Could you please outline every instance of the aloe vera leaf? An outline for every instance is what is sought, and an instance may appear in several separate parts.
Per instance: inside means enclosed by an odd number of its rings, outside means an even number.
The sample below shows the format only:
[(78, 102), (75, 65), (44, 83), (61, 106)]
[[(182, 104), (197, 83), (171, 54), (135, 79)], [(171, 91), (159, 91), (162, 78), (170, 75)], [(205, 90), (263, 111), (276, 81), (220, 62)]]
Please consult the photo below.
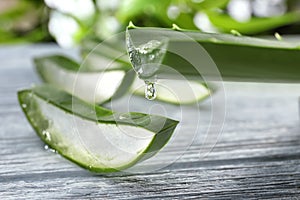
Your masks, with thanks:
[[(118, 10), (116, 15), (118, 19), (122, 22), (128, 23), (127, 22), (128, 20), (134, 18), (135, 16), (143, 14), (145, 12), (150, 12), (152, 17), (157, 16), (162, 17), (163, 14), (164, 18), (168, 17), (165, 15), (166, 11), (172, 0), (163, 0), (165, 1), (157, 0), (152, 0), (151, 3), (147, 0), (123, 0)], [(164, 20), (166, 19), (161, 19)]]
[(112, 172), (121, 170), (132, 166), (138, 162), (151, 157), (157, 153), (168, 141), (179, 122), (163, 117), (138, 113), (116, 113), (101, 107), (89, 104), (64, 92), (49, 86), (40, 86), (29, 90), (18, 91), (18, 96), (20, 104), (28, 120), (40, 138), (48, 145), (66, 158), (84, 168), (94, 172)]
[[(89, 72), (80, 70), (80, 65), (76, 62), (70, 59), (63, 56), (54, 55), (54, 56), (35, 58), (35, 62), (36, 68), (39, 74), (44, 81), (68, 92), (78, 97), (87, 102), (101, 104), (107, 101), (118, 91), (118, 93), (125, 92), (129, 90), (130, 85), (130, 79), (124, 77), (127, 77), (125, 70), (113, 70), (98, 72)], [(123, 85), (121, 89), (121, 84)], [(127, 86), (127, 88), (123, 87)]]
[(243, 34), (255, 34), (263, 32), (272, 29), (282, 26), (294, 23), (300, 21), (300, 12), (292, 12), (279, 16), (277, 16), (269, 18), (251, 18), (249, 21), (245, 22), (240, 22), (235, 20), (229, 16), (227, 15), (212, 11), (207, 11), (206, 13), (208, 16), (213, 25), (214, 25), (219, 28), (222, 32), (225, 32), (230, 33), (230, 31), (234, 29)]
[[(127, 48), (130, 55), (132, 64), (137, 71), (144, 66), (142, 70), (147, 71), (146, 77), (141, 74), (138, 76), (143, 79), (159, 78), (172, 78), (172, 71), (166, 70), (165, 65), (177, 72), (191, 79), (202, 80), (204, 75), (212, 80), (219, 80), (219, 74), (211, 71), (216, 65), (223, 80), (228, 81), (243, 81), (266, 82), (281, 82), (300, 83), (300, 46), (296, 43), (289, 43), (282, 41), (273, 41), (243, 36), (236, 36), (228, 34), (212, 34), (193, 31), (164, 29), (158, 28), (137, 28), (131, 24), (127, 30)], [(147, 54), (140, 54), (141, 46), (149, 45), (149, 41), (155, 41), (162, 44), (157, 49), (153, 49)], [(159, 54), (160, 59), (154, 59), (161, 61), (155, 64), (147, 59), (153, 52), (157, 52), (161, 50)], [(186, 60), (187, 57), (195, 61), (192, 65), (189, 60)], [(200, 73), (195, 67), (201, 67)], [(195, 62), (199, 66), (194, 66)]]
[[(163, 80), (158, 80), (155, 84), (156, 89), (157, 93), (156, 100), (177, 105), (184, 105), (193, 104), (202, 101), (211, 96), (214, 91), (206, 86), (206, 85), (198, 81), (186, 80), (167, 80), (161, 79)], [(140, 78), (136, 78), (130, 90), (135, 94), (141, 96), (145, 96), (145, 83)]]
[(228, 4), (229, 0), (205, 0), (198, 2), (194, 2), (193, 0), (189, 0), (188, 2), (190, 6), (194, 8), (194, 9), (201, 10), (207, 10), (215, 8), (222, 8), (226, 6)]

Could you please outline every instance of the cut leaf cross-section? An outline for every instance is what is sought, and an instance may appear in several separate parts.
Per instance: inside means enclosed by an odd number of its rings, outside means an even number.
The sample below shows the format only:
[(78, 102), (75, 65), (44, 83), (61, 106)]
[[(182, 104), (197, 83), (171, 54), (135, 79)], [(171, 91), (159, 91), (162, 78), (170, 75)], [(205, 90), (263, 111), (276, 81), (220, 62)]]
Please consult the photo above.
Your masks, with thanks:
[(19, 101), (26, 116), (34, 129), (44, 142), (63, 156), (83, 167), (94, 172), (110, 172), (122, 170), (127, 168), (142, 160), (149, 158), (157, 153), (169, 140), (178, 123), (178, 121), (159, 116), (136, 113), (116, 113), (104, 108), (86, 103), (79, 99), (72, 96), (65, 92), (56, 89), (50, 86), (40, 86), (29, 90), (23, 90), (18, 93)]

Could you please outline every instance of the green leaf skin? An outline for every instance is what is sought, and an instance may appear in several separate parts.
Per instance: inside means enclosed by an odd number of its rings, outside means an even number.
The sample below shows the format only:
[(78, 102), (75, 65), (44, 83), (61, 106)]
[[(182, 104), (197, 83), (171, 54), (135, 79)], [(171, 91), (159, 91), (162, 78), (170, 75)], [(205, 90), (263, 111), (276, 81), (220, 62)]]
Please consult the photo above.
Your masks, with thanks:
[[(210, 70), (198, 72), (191, 63), (177, 54), (167, 51), (170, 49), (176, 49), (183, 53), (187, 53), (190, 58), (196, 59), (198, 63), (207, 67), (207, 68), (216, 66), (212, 62), (207, 59), (209, 55), (216, 65), (224, 81), (240, 81), (263, 82), (277, 82), (300, 83), (300, 45), (296, 43), (289, 43), (282, 41), (273, 41), (243, 36), (236, 36), (228, 34), (212, 34), (193, 31), (164, 29), (158, 28), (138, 28), (131, 25), (127, 30), (127, 47), (129, 52), (142, 44), (145, 44), (151, 40), (157, 40), (167, 44), (167, 50), (163, 57), (160, 68), (153, 70), (152, 77), (147, 77), (143, 79), (150, 79), (155, 76), (157, 79), (164, 78), (172, 78), (172, 72), (164, 70), (164, 65), (172, 68), (187, 78), (197, 80), (202, 80), (202, 75), (209, 76), (213, 79), (215, 75), (218, 81), (218, 74), (209, 74)], [(202, 46), (208, 55), (199, 52), (191, 49), (195, 42)], [(183, 35), (190, 39), (184, 39)], [(134, 60), (131, 60), (133, 64), (134, 66)]]
[(125, 22), (127, 23), (128, 20), (145, 13), (151, 13), (151, 16), (156, 16), (164, 18), (162, 19), (160, 20), (168, 20), (168, 19), (165, 13), (167, 9), (171, 2), (171, 0), (163, 0), (165, 1), (157, 0), (152, 0), (151, 2), (147, 0), (123, 0), (121, 3), (116, 15), (119, 20), (124, 23)]
[(228, 4), (229, 0), (208, 0), (200, 1), (199, 3), (195, 2), (192, 1), (194, 0), (191, 0), (187, 1), (188, 4), (195, 9), (200, 10), (207, 10), (215, 8), (223, 8)]
[(207, 11), (206, 13), (208, 16), (213, 25), (214, 25), (223, 32), (231, 33), (229, 32), (232, 30), (236, 30), (242, 34), (256, 34), (276, 28), (282, 26), (294, 23), (300, 21), (300, 12), (292, 12), (279, 16), (268, 18), (252, 18), (248, 21), (244, 22), (239, 22), (230, 17), (230, 16), (213, 11)]
[[(48, 145), (66, 158), (84, 168), (94, 172), (115, 172), (132, 166), (138, 162), (151, 157), (157, 153), (169, 140), (178, 123), (178, 121), (159, 116), (136, 113), (117, 113), (98, 106), (86, 103), (81, 100), (74, 97), (65, 92), (56, 89), (50, 86), (44, 85), (28, 90), (19, 91), (18, 96), (19, 102), (28, 120), (40, 138)], [(72, 127), (68, 127), (71, 129), (64, 132), (59, 132), (60, 128), (68, 125), (63, 123), (70, 122), (75, 118), (86, 124), (87, 123), (111, 127), (131, 127), (135, 130), (144, 130), (154, 134), (150, 142), (142, 152), (138, 152), (137, 156), (127, 164), (125, 161), (124, 165), (111, 167), (103, 164), (103, 158), (94, 153), (91, 147), (82, 145), (81, 141), (78, 135), (72, 133)], [(62, 121), (51, 121), (49, 117), (51, 112), (55, 113)], [(103, 140), (97, 137), (98, 132), (94, 132), (92, 140)], [(108, 135), (112, 133), (105, 131), (100, 130)], [(89, 127), (84, 126), (84, 129), (90, 130)], [(139, 136), (139, 131), (135, 133)], [(123, 155), (117, 155), (122, 158)], [(47, 134), (44, 133), (47, 129)], [(106, 147), (99, 147), (100, 149)]]

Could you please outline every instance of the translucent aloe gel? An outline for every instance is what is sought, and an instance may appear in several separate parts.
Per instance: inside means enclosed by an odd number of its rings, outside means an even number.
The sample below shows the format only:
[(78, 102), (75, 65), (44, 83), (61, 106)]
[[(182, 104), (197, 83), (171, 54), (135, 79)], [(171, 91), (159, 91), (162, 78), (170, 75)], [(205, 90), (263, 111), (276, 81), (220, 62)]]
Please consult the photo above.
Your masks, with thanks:
[(156, 90), (155, 86), (156, 78), (156, 74), (161, 64), (163, 58), (165, 54), (167, 45), (167, 41), (161, 38), (158, 40), (153, 39), (152, 41), (147, 38), (139, 38), (142, 39), (134, 43), (131, 38), (128, 31), (126, 34), (126, 42), (128, 49), (128, 54), (134, 70), (137, 74), (146, 84), (145, 89), (145, 97), (149, 100), (154, 100), (156, 97)]

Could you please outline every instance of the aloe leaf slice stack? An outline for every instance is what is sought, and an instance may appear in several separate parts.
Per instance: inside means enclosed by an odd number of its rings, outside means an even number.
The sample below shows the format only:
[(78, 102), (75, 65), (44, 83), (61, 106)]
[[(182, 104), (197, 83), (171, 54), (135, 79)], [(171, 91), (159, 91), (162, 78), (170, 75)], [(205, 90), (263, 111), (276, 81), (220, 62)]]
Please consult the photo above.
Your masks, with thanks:
[[(36, 69), (43, 81), (63, 90), (87, 102), (91, 103), (102, 104), (112, 99), (116, 99), (121, 97), (128, 92), (132, 92), (137, 95), (144, 96), (144, 83), (137, 78), (133, 70), (128, 70), (125, 68), (111, 69), (104, 71), (93, 70), (86, 67), (84, 69), (80, 69), (80, 65), (76, 62), (66, 57), (59, 55), (36, 58), (35, 61)], [(164, 102), (175, 104), (191, 104), (205, 99), (211, 94), (212, 90), (210, 90), (203, 84), (196, 81), (170, 80), (168, 81), (162, 81), (162, 83), (156, 86), (159, 91), (157, 99)], [(177, 94), (183, 88), (187, 86), (193, 91), (189, 91), (188, 94), (181, 96)]]

